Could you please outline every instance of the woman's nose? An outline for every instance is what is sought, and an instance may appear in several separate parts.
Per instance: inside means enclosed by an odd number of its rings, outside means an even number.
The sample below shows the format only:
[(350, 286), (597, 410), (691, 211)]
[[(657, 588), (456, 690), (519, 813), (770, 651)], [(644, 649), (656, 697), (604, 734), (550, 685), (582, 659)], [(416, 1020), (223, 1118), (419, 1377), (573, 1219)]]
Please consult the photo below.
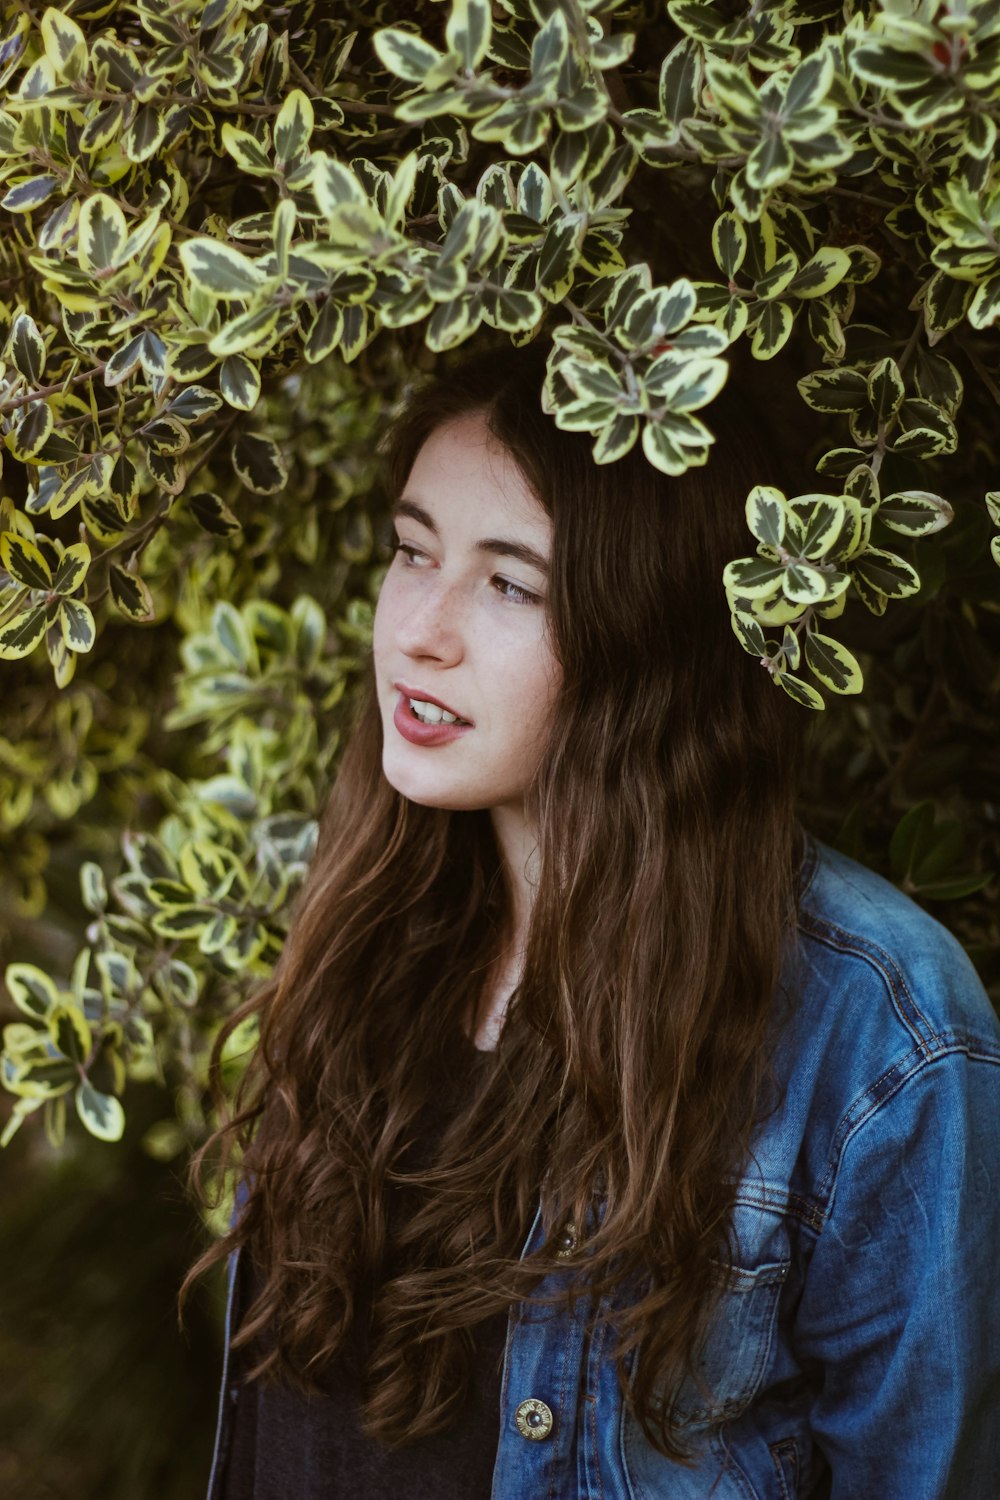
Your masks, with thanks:
[(397, 640), (402, 650), (411, 656), (432, 656), (446, 661), (460, 657), (464, 648), (462, 612), (457, 588), (438, 578), (423, 582), (417, 598), (411, 598), (407, 609), (399, 616), (397, 624)]

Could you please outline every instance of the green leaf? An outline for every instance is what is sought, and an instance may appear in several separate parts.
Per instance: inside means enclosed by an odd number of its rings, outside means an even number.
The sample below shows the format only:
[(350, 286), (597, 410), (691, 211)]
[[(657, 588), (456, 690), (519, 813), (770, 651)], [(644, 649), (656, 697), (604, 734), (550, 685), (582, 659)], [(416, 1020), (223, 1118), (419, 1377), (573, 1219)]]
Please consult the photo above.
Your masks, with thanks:
[(723, 572), (723, 583), (726, 589), (750, 599), (766, 599), (779, 591), (784, 577), (785, 567), (783, 563), (761, 558), (744, 558), (728, 562)]
[(71, 1089), (78, 1076), (78, 1071), (74, 1065), (67, 1061), (56, 1059), (39, 1062), (32, 1061), (21, 1065), (16, 1070), (8, 1071), (8, 1061), (5, 1057), (3, 1083), (10, 1091), (23, 1097), (47, 1100)]
[(907, 90), (917, 88), (935, 80), (937, 64), (933, 58), (917, 52), (905, 51), (891, 47), (880, 39), (872, 44), (855, 47), (850, 53), (850, 66), (863, 80), (893, 90)]
[(51, 586), (54, 593), (66, 595), (71, 594), (81, 587), (87, 575), (91, 559), (90, 549), (85, 543), (79, 542), (66, 547), (58, 564)]
[(762, 309), (751, 339), (751, 352), (754, 357), (761, 360), (770, 359), (784, 346), (790, 336), (794, 321), (792, 309), (785, 302), (774, 301), (765, 303)]
[(251, 175), (270, 176), (274, 174), (274, 167), (266, 152), (257, 139), (248, 132), (237, 128), (227, 121), (222, 122), (220, 138), (223, 146), (242, 171)]
[(30, 388), (40, 386), (45, 363), (46, 352), (44, 343), (34, 319), (27, 313), (21, 312), (14, 318), (10, 335), (10, 354), (16, 369), (25, 378)]
[(48, 1105), (45, 1099), (33, 1099), (19, 1096), (15, 1101), (9, 1117), (0, 1136), (0, 1149), (7, 1146), (29, 1113)]
[(170, 906), (156, 913), (150, 920), (150, 925), (153, 931), (161, 936), (177, 939), (196, 938), (217, 914), (208, 906), (189, 902), (182, 905)]
[(799, 636), (791, 623), (786, 623), (783, 628), (781, 650), (784, 654), (789, 669), (793, 672), (797, 671), (800, 665), (801, 651)]
[(707, 80), (715, 103), (722, 106), (729, 114), (742, 123), (753, 125), (760, 119), (763, 109), (758, 90), (754, 86), (748, 74), (741, 69), (711, 56), (706, 63)]
[(912, 536), (927, 535), (942, 529), (952, 521), (954, 513), (948, 501), (930, 492), (914, 490), (897, 492), (884, 498), (878, 508), (878, 519), (893, 531)]
[(196, 492), (187, 499), (187, 503), (199, 524), (207, 531), (213, 534), (225, 537), (241, 530), (241, 523), (231, 510), (219, 496), (211, 492)]
[(579, 259), (580, 239), (580, 225), (568, 220), (556, 220), (548, 229), (539, 254), (536, 277), (536, 287), (548, 300), (557, 301), (564, 297), (572, 286), (575, 267)]
[[(122, 134), (120, 144), (123, 153), (133, 162), (145, 162), (155, 157), (162, 147), (167, 134), (168, 122), (166, 111), (148, 103), (139, 109), (130, 125)], [(130, 257), (130, 248), (126, 246), (121, 257), (123, 265)]]
[(127, 227), (124, 213), (118, 202), (103, 193), (96, 193), (84, 201), (78, 223), (77, 255), (79, 264), (85, 271), (97, 272), (106, 271), (117, 267), (127, 239)]
[(221, 409), (221, 401), (217, 394), (200, 385), (190, 385), (178, 393), (167, 405), (166, 411), (187, 424), (194, 425), (204, 420)]
[(698, 461), (696, 454), (677, 441), (676, 437), (663, 421), (647, 421), (642, 430), (642, 448), (647, 460), (662, 472), (672, 476), (679, 475)]
[(51, 570), (42, 552), (33, 542), (13, 531), (8, 531), (0, 535), (0, 560), (13, 579), (27, 587), (47, 591), (51, 590), (53, 582)]
[(781, 134), (771, 133), (764, 137), (749, 155), (745, 169), (746, 180), (749, 187), (762, 192), (768, 192), (788, 179), (794, 169), (794, 157), (790, 146)]
[(637, 159), (630, 146), (626, 144), (619, 147), (608, 155), (607, 160), (595, 169), (592, 160), (588, 162), (585, 178), (595, 210), (603, 210), (620, 199), (635, 170)]
[(127, 342), (110, 357), (104, 367), (103, 378), (106, 386), (113, 387), (122, 383), (140, 367), (145, 340), (145, 334), (140, 334)]
[(731, 615), (731, 624), (735, 634), (743, 647), (748, 653), (758, 657), (763, 657), (766, 653), (766, 643), (762, 629), (758, 621), (751, 616), (740, 611), (733, 611)]
[(217, 845), (205, 839), (196, 839), (187, 843), (181, 851), (179, 862), (181, 876), (193, 893), (199, 897), (215, 896), (232, 870), (235, 858)]
[(967, 318), (972, 327), (980, 330), (992, 327), (1000, 318), (1000, 273), (989, 278), (979, 286), (968, 309)]
[[(343, 332), (343, 310), (331, 299), (327, 299), (320, 307), (307, 333), (303, 352), (308, 363), (315, 364), (326, 358), (339, 343)], [(382, 308), (384, 321), (390, 326), (398, 326), (394, 319), (386, 316), (387, 308)], [(419, 316), (429, 310), (429, 298), (428, 305), (423, 307)]]
[(200, 990), (200, 983), (196, 972), (186, 963), (175, 958), (168, 963), (166, 977), (171, 997), (186, 1008), (192, 1008), (197, 1002)]
[(933, 882), (915, 881), (913, 885), (914, 892), (924, 900), (959, 900), (977, 892), (987, 886), (996, 877), (991, 873), (977, 875), (973, 874)]
[(404, 225), (408, 206), (415, 190), (419, 163), (418, 152), (412, 151), (399, 162), (389, 185), (384, 210), (384, 220), (395, 229)]
[(49, 1034), (53, 1043), (62, 1055), (77, 1064), (83, 1064), (91, 1052), (92, 1040), (90, 1027), (81, 1011), (75, 1006), (63, 1004), (54, 1008), (48, 1018)]
[(518, 332), (535, 326), (543, 316), (543, 304), (540, 298), (531, 292), (506, 288), (493, 288), (481, 293), (480, 304), (483, 320), (491, 327), (510, 332)]
[(68, 650), (77, 653), (89, 652), (94, 646), (96, 639), (96, 627), (93, 615), (88, 606), (81, 601), (63, 597), (60, 602), (58, 610), (58, 620), (63, 640)]
[(425, 333), (425, 341), (428, 347), (437, 352), (453, 347), (460, 343), (474, 331), (480, 320), (481, 314), (478, 309), (474, 310), (468, 299), (460, 298), (453, 302), (439, 304), (428, 323)]
[(592, 454), (594, 461), (599, 464), (611, 463), (624, 456), (634, 445), (639, 433), (638, 418), (628, 414), (620, 414), (602, 429), (593, 445)]
[(288, 479), (287, 466), (274, 439), (263, 434), (243, 433), (238, 438), (232, 449), (232, 461), (234, 470), (243, 484), (255, 494), (265, 495), (276, 493), (284, 487)]
[(809, 684), (787, 672), (775, 672), (774, 679), (789, 697), (803, 706), (816, 710), (825, 710), (825, 704), (819, 692)]
[(726, 212), (716, 219), (712, 233), (712, 243), (713, 253), (717, 264), (727, 277), (732, 278), (740, 268), (747, 250), (747, 235), (745, 227), (737, 214), (730, 212)]
[(788, 293), (800, 299), (810, 299), (825, 295), (843, 280), (851, 268), (851, 261), (847, 252), (836, 247), (822, 247), (800, 268), (786, 288)]
[(0, 660), (20, 659), (28, 655), (43, 639), (48, 622), (45, 604), (40, 604), (14, 616), (0, 631)]
[(3, 1045), (7, 1053), (18, 1062), (32, 1058), (44, 1058), (48, 1056), (49, 1041), (46, 1031), (38, 1026), (19, 1021), (6, 1023), (3, 1029)]
[(878, 362), (869, 373), (868, 380), (869, 400), (879, 424), (886, 425), (898, 412), (905, 397), (905, 388), (898, 367), (893, 359), (887, 357)]
[(804, 401), (815, 410), (823, 412), (861, 411), (868, 403), (868, 379), (862, 371), (848, 366), (843, 366), (835, 369), (815, 371), (797, 382), (797, 388)]
[(52, 175), (40, 175), (23, 179), (10, 187), (0, 201), (0, 207), (12, 213), (30, 213), (44, 204), (61, 184), (60, 178)]
[(781, 491), (770, 486), (758, 485), (751, 490), (746, 502), (747, 523), (751, 532), (759, 541), (776, 548), (782, 545), (785, 533), (785, 497)]
[(662, 63), (659, 82), (659, 105), (661, 114), (667, 122), (678, 123), (691, 117), (696, 113), (702, 85), (703, 66), (701, 49), (689, 38), (685, 38), (669, 52)]
[(826, 586), (823, 573), (817, 568), (805, 562), (791, 562), (786, 568), (782, 584), (785, 597), (796, 603), (807, 605), (821, 602), (826, 596)]
[(859, 664), (851, 652), (839, 642), (818, 632), (807, 632), (805, 640), (805, 653), (807, 664), (815, 676), (829, 689), (840, 694), (853, 694), (862, 691), (863, 678)]
[(275, 303), (269, 303), (250, 310), (225, 323), (210, 341), (209, 348), (213, 354), (225, 358), (248, 349), (258, 349), (271, 343), (281, 312), (280, 307)]
[(312, 102), (302, 90), (296, 88), (288, 94), (281, 106), (274, 124), (274, 144), (276, 163), (283, 166), (288, 164), (307, 149), (314, 126), (314, 112)]
[(665, 340), (691, 319), (697, 304), (697, 296), (690, 281), (682, 277), (667, 287), (660, 287), (639, 296), (633, 301), (621, 326), (615, 330), (617, 338), (626, 348), (639, 349)]
[(181, 244), (179, 252), (184, 269), (193, 283), (212, 296), (221, 299), (244, 298), (258, 292), (265, 282), (265, 277), (258, 267), (238, 250), (208, 237), (189, 240)]
[(90, 1134), (99, 1139), (111, 1142), (121, 1139), (124, 1132), (125, 1118), (120, 1101), (114, 1096), (98, 1092), (89, 1082), (82, 1082), (76, 1090), (75, 1099), (78, 1115)]
[(241, 613), (226, 600), (219, 600), (212, 609), (211, 624), (216, 638), (232, 665), (243, 671), (255, 674), (260, 670), (256, 644), (248, 624)]
[(259, 400), (261, 388), (260, 368), (241, 354), (234, 354), (224, 360), (219, 372), (220, 393), (228, 404), (236, 409), (252, 411)]
[(155, 618), (155, 608), (151, 593), (142, 578), (136, 574), (128, 571), (118, 564), (112, 563), (109, 572), (109, 584), (112, 597), (117, 608), (128, 618), (138, 622), (145, 622)]
[(646, 380), (647, 389), (655, 389), (657, 396), (666, 403), (672, 413), (682, 413), (697, 410), (709, 403), (717, 396), (728, 376), (728, 365), (722, 359), (702, 360), (692, 359), (665, 371), (662, 378)]
[[(423, 84), (426, 88), (437, 87), (446, 79), (440, 75), (447, 61), (444, 55), (411, 31), (398, 28), (387, 28), (374, 32), (372, 40), (378, 58), (387, 70), (406, 81)], [(446, 76), (455, 69), (453, 65)]]
[(850, 562), (850, 571), (856, 586), (859, 580), (887, 598), (902, 598), (918, 592), (921, 580), (915, 569), (896, 555), (874, 548), (870, 548)]
[(208, 925), (203, 928), (198, 937), (198, 947), (200, 952), (209, 955), (219, 952), (231, 943), (238, 933), (238, 924), (234, 915), (222, 913), (216, 916)]
[(603, 310), (605, 324), (609, 332), (622, 323), (634, 305), (651, 286), (650, 267), (644, 263), (638, 263), (614, 278), (611, 284)]
[(781, 109), (782, 115), (787, 118), (793, 115), (815, 110), (828, 94), (834, 75), (833, 57), (830, 50), (826, 49), (805, 58), (793, 71), (787, 83)]
[(492, 28), (492, 17), (488, 0), (452, 0), (451, 14), (446, 27), (446, 40), (449, 50), (458, 55), (464, 68), (470, 72), (475, 70), (485, 55), (490, 44)]
[(30, 963), (16, 962), (8, 965), (4, 977), (7, 990), (11, 1000), (20, 1010), (35, 1020), (47, 1020), (50, 1013), (59, 1003), (59, 996), (55, 985), (48, 975)]
[(92, 861), (85, 861), (80, 867), (80, 882), (82, 903), (87, 910), (95, 914), (100, 914), (106, 909), (108, 898), (107, 888), (103, 871), (99, 865)]
[(108, 476), (108, 491), (114, 501), (123, 520), (131, 520), (139, 497), (139, 475), (135, 465), (126, 453), (119, 453), (111, 467), (111, 472)]
[(49, 442), (61, 443), (60, 437), (52, 438), (54, 427), (54, 413), (47, 400), (39, 398), (34, 400), (17, 414), (12, 432), (8, 441), (12, 455), (23, 461), (30, 461), (38, 455), (56, 457)]
[(814, 561), (822, 559), (842, 531), (845, 509), (843, 502), (837, 497), (820, 495), (816, 497), (808, 511), (803, 515), (804, 507), (801, 502), (810, 498), (801, 496), (796, 502), (795, 511), (804, 521), (804, 531), (798, 546), (799, 555)]
[(932, 342), (936, 342), (942, 335), (960, 323), (965, 317), (975, 292), (975, 284), (958, 280), (939, 269), (925, 285), (923, 293), (924, 322)]
[(906, 879), (932, 846), (934, 839), (935, 811), (932, 801), (924, 800), (909, 809), (900, 820), (892, 835), (889, 851), (891, 872), (894, 880), (899, 881)]
[(757, 277), (754, 286), (754, 291), (759, 298), (767, 300), (775, 298), (789, 287), (796, 276), (799, 268), (798, 258), (794, 252), (789, 251), (773, 261), (764, 272)]
[(532, 81), (536, 86), (548, 81), (554, 83), (563, 67), (570, 49), (568, 21), (561, 10), (553, 10), (535, 37), (531, 51), (531, 65)]

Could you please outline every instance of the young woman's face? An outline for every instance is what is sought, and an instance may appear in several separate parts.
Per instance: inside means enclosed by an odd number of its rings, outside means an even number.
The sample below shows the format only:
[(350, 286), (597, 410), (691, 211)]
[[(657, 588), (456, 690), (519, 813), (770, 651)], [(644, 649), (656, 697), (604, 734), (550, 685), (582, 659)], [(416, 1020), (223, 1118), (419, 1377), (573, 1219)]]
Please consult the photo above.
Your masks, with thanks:
[[(403, 796), (420, 804), (458, 810), (520, 806), (545, 744), (561, 676), (548, 637), (546, 599), (552, 525), (511, 456), (490, 436), (482, 415), (474, 414), (452, 420), (434, 431), (419, 450), (394, 513), (399, 546), (382, 586), (374, 619), (374, 662), (383, 729), (383, 773)], [(422, 723), (410, 705), (413, 698), (423, 719), (436, 720), (442, 707), (463, 722)]]

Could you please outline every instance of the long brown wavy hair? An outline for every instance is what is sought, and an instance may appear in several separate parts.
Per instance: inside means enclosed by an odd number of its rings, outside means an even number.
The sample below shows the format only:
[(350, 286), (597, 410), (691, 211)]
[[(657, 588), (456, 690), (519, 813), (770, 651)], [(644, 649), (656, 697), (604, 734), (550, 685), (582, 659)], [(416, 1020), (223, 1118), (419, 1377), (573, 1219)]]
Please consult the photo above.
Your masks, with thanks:
[[(558, 1270), (594, 1300), (631, 1286), (635, 1295), (613, 1318), (622, 1391), (652, 1441), (668, 1456), (685, 1457), (669, 1395), (694, 1368), (699, 1342), (735, 1253), (730, 1222), (755, 1123), (775, 1104), (768, 1084), (782, 952), (794, 925), (802, 837), (794, 805), (804, 716), (734, 640), (720, 576), (725, 561), (748, 550), (743, 507), (749, 474), (768, 469), (744, 390), (731, 385), (711, 410), (717, 438), (707, 465), (667, 479), (638, 450), (608, 467), (593, 463), (588, 437), (559, 431), (540, 405), (542, 353), (508, 348), (460, 363), (416, 392), (392, 427), (386, 453), (389, 490), (398, 495), (421, 444), (443, 422), (479, 411), (554, 522), (548, 619), (563, 678), (548, 745), (525, 806), (538, 840), (538, 880), (522, 975), (484, 1080), (445, 1119), (430, 1159), (414, 1163), (412, 1150), (463, 1055), (456, 1049), (508, 934), (502, 871), (488, 811), (447, 811), (408, 802), (381, 773), (381, 720), (371, 674), (321, 822), (319, 845), (275, 974), (227, 1021), (214, 1047), (214, 1078), (224, 1040), (248, 1014), (260, 1017), (260, 1040), (227, 1119), (195, 1161), (240, 1168), (248, 1195), (235, 1225), (197, 1260), (185, 1283), (241, 1245), (256, 1265), (260, 1288), (233, 1342), (261, 1352), (250, 1374), (313, 1389), (359, 1319), (368, 1339), (362, 1413), (367, 1432), (394, 1445), (448, 1428), (468, 1387), (475, 1324), (518, 1301), (538, 1297), (541, 1277)], [(522, 1260), (520, 1250), (540, 1202), (546, 1245)], [(567, 1221), (589, 1229), (569, 1258), (556, 1253)]]

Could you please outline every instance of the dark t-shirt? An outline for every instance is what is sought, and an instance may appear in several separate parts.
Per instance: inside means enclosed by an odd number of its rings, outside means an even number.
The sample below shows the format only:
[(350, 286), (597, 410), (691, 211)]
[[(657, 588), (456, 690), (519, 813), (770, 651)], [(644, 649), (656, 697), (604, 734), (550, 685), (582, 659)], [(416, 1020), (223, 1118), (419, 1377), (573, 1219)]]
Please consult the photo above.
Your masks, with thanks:
[[(507, 1321), (500, 1313), (475, 1328), (474, 1378), (457, 1422), (445, 1432), (392, 1450), (361, 1432), (358, 1372), (365, 1366), (365, 1332), (355, 1323), (348, 1345), (324, 1373), (322, 1394), (309, 1397), (284, 1384), (253, 1382), (239, 1384), (228, 1462), (222, 1488), (223, 1500), (401, 1500), (489, 1500), (499, 1431), (501, 1373)], [(237, 1306), (246, 1308), (256, 1289), (249, 1256), (244, 1252), (240, 1259)], [(465, 1087), (474, 1088), (491, 1055), (470, 1049)], [(439, 1109), (435, 1129), (444, 1123)], [(236, 1354), (238, 1383), (241, 1351)]]

